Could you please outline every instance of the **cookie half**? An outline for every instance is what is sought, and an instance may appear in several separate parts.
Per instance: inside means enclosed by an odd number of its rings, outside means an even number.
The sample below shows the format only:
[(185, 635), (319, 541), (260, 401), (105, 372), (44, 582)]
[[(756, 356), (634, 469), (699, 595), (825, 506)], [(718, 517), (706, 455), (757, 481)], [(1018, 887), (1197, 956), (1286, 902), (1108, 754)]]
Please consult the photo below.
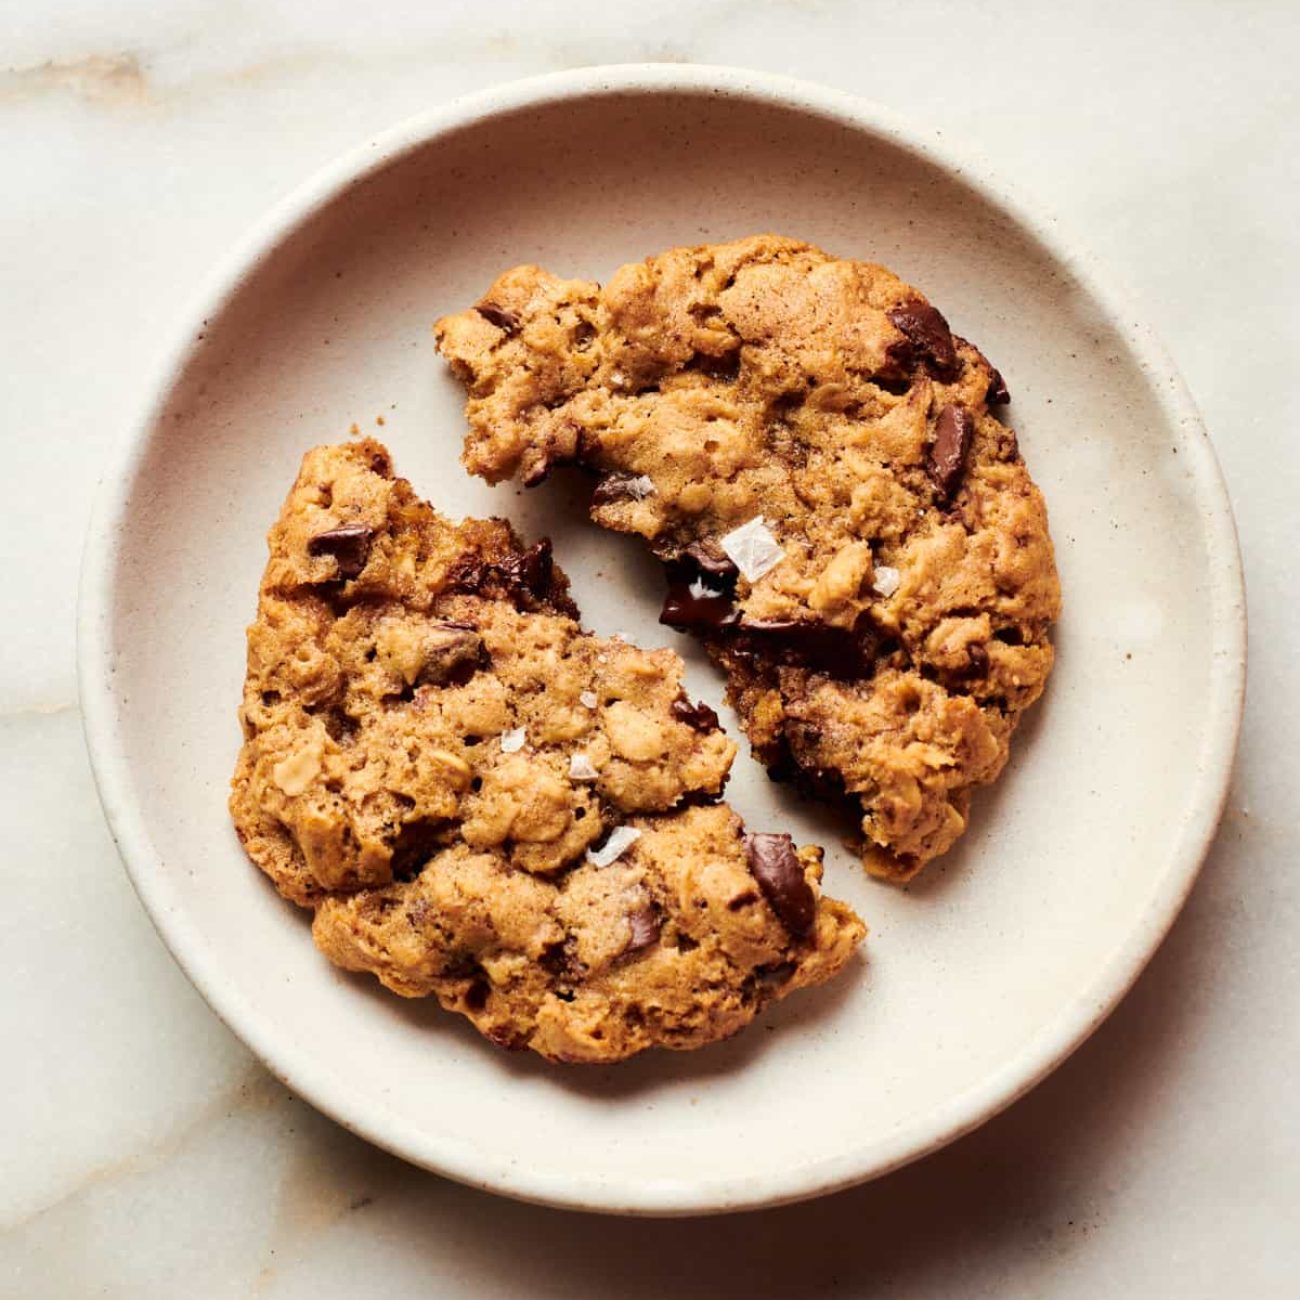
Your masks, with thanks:
[(878, 265), (836, 258), (794, 239), (760, 236), (725, 244), (677, 249), (618, 270), (605, 287), (524, 266), (502, 274), (475, 308), (436, 323), (437, 344), (468, 388), (465, 465), (488, 480), (541, 481), (555, 464), (578, 463), (599, 475), (590, 512), (605, 527), (643, 536), (668, 569), (662, 622), (697, 634), (728, 673), (729, 694), (757, 754), (775, 775), (859, 808), (866, 866), (878, 874), (904, 880), (951, 846), (966, 827), (971, 789), (999, 776), (1019, 714), (1042, 692), (1054, 658), (1048, 630), (1060, 611), (1059, 588), (1043, 498), (1025, 468), (1014, 434), (989, 412), (1009, 397), (1001, 377), (920, 293)]
[(526, 548), (503, 520), (449, 522), (416, 497), (377, 442), (363, 441), (309, 452), (274, 528), (249, 648), (241, 721), (245, 738), (232, 785), (230, 808), (246, 851), (286, 898), (316, 911), (313, 933), (322, 952), (344, 968), (370, 971), (399, 994), (437, 997), (499, 1043), (577, 1062), (621, 1059), (652, 1045), (694, 1048), (739, 1030), (766, 1002), (837, 972), (866, 931), (848, 907), (820, 896), (820, 851), (794, 848), (788, 836), (752, 836), (719, 800), (735, 751), (711, 710), (686, 699), (679, 656), (585, 634), (546, 541)]

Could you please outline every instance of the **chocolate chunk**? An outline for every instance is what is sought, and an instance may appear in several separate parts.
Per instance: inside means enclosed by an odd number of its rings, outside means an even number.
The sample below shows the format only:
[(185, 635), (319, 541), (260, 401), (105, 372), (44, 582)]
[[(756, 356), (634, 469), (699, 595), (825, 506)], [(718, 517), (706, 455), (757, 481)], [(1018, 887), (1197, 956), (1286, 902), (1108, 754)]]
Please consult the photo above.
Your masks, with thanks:
[(738, 626), (733, 644), (735, 652), (744, 657), (753, 657), (766, 664), (775, 663), (806, 668), (842, 679), (852, 679), (870, 676), (874, 670), (879, 637), (868, 615), (862, 614), (850, 630), (815, 622), (795, 620), (745, 620)]
[(913, 299), (887, 311), (888, 318), (906, 337), (912, 348), (926, 360), (937, 377), (947, 380), (955, 378), (961, 367), (951, 331), (942, 314), (931, 305), (919, 299)]
[(519, 318), (515, 313), (503, 308), (493, 302), (484, 302), (477, 305), (475, 309), (483, 318), (509, 335), (518, 331), (520, 323)]
[(975, 642), (968, 645), (967, 650), (969, 662), (969, 675), (973, 677), (983, 677), (987, 675), (989, 667), (989, 657), (987, 649), (983, 644)]
[(602, 478), (594, 489), (590, 505), (594, 507), (631, 499), (640, 499), (639, 494), (630, 486), (641, 479), (640, 475), (620, 471), (609, 473)]
[(640, 953), (658, 942), (661, 931), (661, 923), (658, 915), (652, 904), (645, 902), (628, 916), (631, 933), (631, 940), (621, 955), (627, 957)]
[(449, 568), (446, 581), (448, 589), (477, 595), (481, 593), (497, 567), (475, 556), (464, 556), (459, 559)]
[(810, 932), (815, 921), (816, 909), (815, 897), (805, 878), (803, 868), (794, 850), (792, 838), (789, 834), (753, 833), (746, 836), (746, 847), (749, 867), (769, 904), (783, 924), (792, 934), (803, 936)]
[(509, 597), (520, 608), (526, 609), (552, 595), (554, 564), (550, 539), (543, 538), (523, 552), (517, 552), (498, 562), (487, 562), (480, 558), (466, 557), (452, 566), (447, 575), (448, 588), (472, 594), (483, 594), (495, 589)]
[(720, 730), (720, 723), (717, 713), (705, 703), (694, 703), (680, 695), (669, 708), (673, 717), (698, 731), (706, 733)]
[(729, 592), (713, 593), (708, 588), (702, 595), (699, 588), (693, 589), (696, 579), (689, 583), (671, 583), (665, 597), (659, 618), (660, 623), (674, 628), (709, 630), (733, 626), (740, 617)]
[(717, 555), (700, 543), (693, 543), (665, 563), (669, 586), (660, 615), (660, 623), (679, 629), (713, 630), (733, 626), (740, 616), (734, 605), (734, 590), (740, 572), (726, 555)]
[(986, 402), (990, 405), (1003, 405), (1009, 403), (1011, 399), (1010, 394), (1002, 375), (997, 369), (993, 367), (986, 393)]
[(423, 642), (424, 662), (416, 678), (418, 684), (438, 686), (463, 685), (480, 669), (487, 665), (488, 659), (481, 637), (472, 625), (450, 621), (446, 621), (430, 631)]
[(511, 556), (499, 566), (507, 583), (540, 599), (546, 595), (552, 583), (554, 567), (551, 540), (543, 538), (523, 552)]
[(689, 582), (698, 577), (705, 585), (730, 589), (735, 588), (740, 571), (728, 556), (711, 550), (701, 542), (693, 542), (667, 562), (668, 576), (674, 582)]
[(564, 940), (547, 944), (539, 959), (541, 965), (561, 986), (570, 984), (581, 976), (581, 964), (578, 960), (574, 941), (571, 936)]
[(949, 404), (943, 408), (937, 420), (934, 439), (927, 450), (926, 469), (942, 500), (947, 501), (952, 498), (960, 484), (974, 431), (974, 419), (968, 410), (955, 404)]
[(345, 524), (311, 538), (306, 546), (310, 556), (329, 555), (336, 560), (339, 576), (344, 579), (353, 579), (361, 573), (367, 562), (373, 537), (373, 530), (364, 524)]

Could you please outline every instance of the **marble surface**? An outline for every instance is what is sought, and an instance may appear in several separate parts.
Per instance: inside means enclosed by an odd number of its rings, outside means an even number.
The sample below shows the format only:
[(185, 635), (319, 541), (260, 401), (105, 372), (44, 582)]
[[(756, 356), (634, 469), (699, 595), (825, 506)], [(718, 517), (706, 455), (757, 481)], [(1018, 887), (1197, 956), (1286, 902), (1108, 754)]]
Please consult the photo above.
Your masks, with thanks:
[[(1296, 61), (1300, 8), (1279, 3), (1101, 3), (1089, 6), (809, 1), (578, 6), (546, 0), (370, 6), (238, 1), (0, 0), (0, 151), (6, 160), (0, 264), (0, 381), (6, 473), (0, 674), (0, 806), (6, 831), (0, 1008), (5, 1090), (0, 1116), (0, 1294), (17, 1297), (460, 1296), (856, 1295), (1285, 1297), (1300, 1291), (1300, 1110), (1291, 1076), (1300, 1050), (1300, 909), (1292, 831), (1300, 753), (1300, 616), (1292, 588), (1300, 394), (1290, 377), (1300, 342)], [(973, 145), (1072, 226), (1132, 289), (1185, 371), (1217, 444), (1239, 520), (1251, 606), (1251, 678), (1243, 745), (1227, 814), (1198, 887), (1169, 939), (1116, 1015), (1055, 1075), (995, 1122), (943, 1152), (872, 1185), (801, 1206), (712, 1221), (624, 1222), (511, 1204), (423, 1174), (353, 1138), (284, 1091), (216, 1020), (172, 963), (136, 902), (102, 822), (82, 745), (74, 673), (75, 588), (83, 524), (104, 458), (184, 300), (227, 245), (274, 199), (346, 146), (428, 104), (505, 79), (580, 64), (648, 59), (742, 64), (804, 76), (871, 96)]]

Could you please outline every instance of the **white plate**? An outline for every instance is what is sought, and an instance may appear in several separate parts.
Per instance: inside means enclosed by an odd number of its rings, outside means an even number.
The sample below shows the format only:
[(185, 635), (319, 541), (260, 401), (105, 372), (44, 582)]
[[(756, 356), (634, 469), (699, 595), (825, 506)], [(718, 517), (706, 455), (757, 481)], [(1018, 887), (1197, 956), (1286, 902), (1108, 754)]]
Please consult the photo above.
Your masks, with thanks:
[[(648, 66), (574, 72), (493, 90), (402, 125), (329, 169), (273, 212), (225, 265), (186, 324), (106, 482), (89, 537), (82, 591), (79, 662), (88, 740), (108, 818), (140, 895), (176, 958), (219, 1014), (287, 1084), (352, 1130), (424, 1166), (502, 1193), (570, 1206), (640, 1213), (714, 1211), (800, 1198), (874, 1176), (953, 1139), (1020, 1095), (1082, 1041), (1130, 985), (1184, 901), (1218, 817), (1234, 750), (1244, 675), (1243, 595), (1230, 509), (1205, 432), (1169, 361), (1048, 223), (878, 108), (827, 90), (738, 70)], [(384, 438), (419, 491), (449, 513), (509, 513), (529, 536), (550, 532), (591, 627), (660, 644), (658, 569), (632, 544), (585, 525), (574, 485), (555, 482), (526, 495), (473, 482), (458, 467), (462, 394), (432, 350), (431, 320), (474, 300), (498, 270), (524, 260), (595, 278), (652, 250), (768, 230), (800, 236), (842, 254), (878, 259), (923, 288), (1007, 375), (1025, 456), (1049, 503), (1064, 591), (1058, 667), (996, 791), (980, 798), (964, 844), (907, 892), (870, 882), (838, 841), (840, 822), (778, 789), (742, 754), (731, 795), (751, 823), (828, 843), (828, 885), (869, 919), (868, 959), (831, 987), (794, 997), (732, 1042), (685, 1056), (661, 1053), (608, 1069), (559, 1068), (497, 1051), (431, 1004), (409, 1004), (329, 967), (311, 945), (307, 924), (243, 858), (225, 813), (248, 620), (264, 558), (262, 539), (308, 445), (345, 438), (353, 423)], [(692, 688), (717, 705), (720, 679), (692, 653)]]

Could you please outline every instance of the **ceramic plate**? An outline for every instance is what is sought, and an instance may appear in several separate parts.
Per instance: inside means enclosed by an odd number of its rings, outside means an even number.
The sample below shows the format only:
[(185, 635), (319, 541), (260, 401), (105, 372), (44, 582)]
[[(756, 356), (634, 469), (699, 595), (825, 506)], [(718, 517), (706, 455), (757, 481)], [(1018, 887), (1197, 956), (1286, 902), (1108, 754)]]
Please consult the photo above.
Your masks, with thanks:
[[(651, 66), (587, 70), (496, 89), (399, 126), (331, 168), (275, 210), (230, 259), (187, 319), (105, 484), (87, 547), (81, 617), (81, 678), (88, 739), (107, 815), (138, 891), (171, 951), (215, 1009), (284, 1082), (349, 1128), (427, 1168), (498, 1192), (563, 1205), (643, 1214), (717, 1211), (800, 1198), (872, 1177), (945, 1143), (1008, 1104), (1077, 1047), (1129, 986), (1171, 923), (1192, 882), (1221, 808), (1234, 749), (1243, 681), (1243, 603), (1236, 543), (1225, 491), (1199, 418), (1165, 355), (1048, 222), (917, 130), (852, 97), (780, 79), (722, 69)], [(584, 524), (580, 488), (561, 479), (529, 493), (472, 482), (458, 466), (462, 394), (432, 350), (431, 321), (476, 299), (499, 269), (530, 260), (567, 275), (598, 278), (655, 250), (764, 231), (794, 234), (842, 255), (880, 260), (925, 290), (1004, 372), (1015, 398), (1008, 414), (1049, 505), (1065, 597), (1057, 669), (996, 790), (979, 797), (963, 844), (907, 891), (869, 881), (840, 841), (843, 823), (772, 785), (742, 751), (730, 797), (751, 824), (827, 843), (827, 884), (870, 922), (867, 958), (830, 986), (791, 998), (733, 1041), (690, 1055), (658, 1053), (610, 1068), (559, 1068), (491, 1048), (459, 1020), (332, 969), (312, 946), (306, 917), (282, 902), (242, 855), (224, 807), (239, 738), (235, 714), (267, 530), (307, 447), (361, 430), (382, 436), (416, 489), (450, 514), (508, 514), (528, 537), (551, 534), (590, 627), (660, 645), (658, 568), (632, 543)], [(721, 707), (721, 680), (685, 641), (672, 639), (689, 656), (691, 691)]]

